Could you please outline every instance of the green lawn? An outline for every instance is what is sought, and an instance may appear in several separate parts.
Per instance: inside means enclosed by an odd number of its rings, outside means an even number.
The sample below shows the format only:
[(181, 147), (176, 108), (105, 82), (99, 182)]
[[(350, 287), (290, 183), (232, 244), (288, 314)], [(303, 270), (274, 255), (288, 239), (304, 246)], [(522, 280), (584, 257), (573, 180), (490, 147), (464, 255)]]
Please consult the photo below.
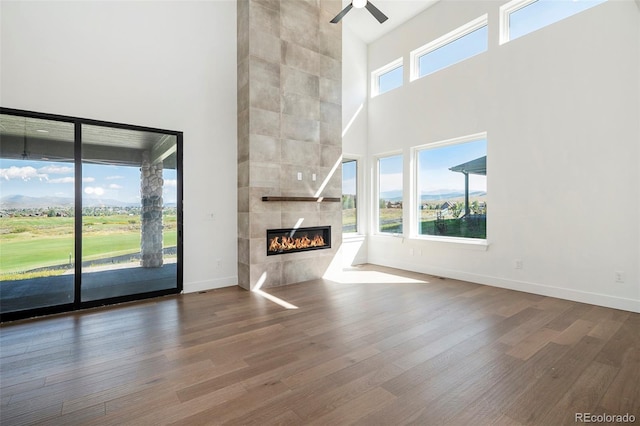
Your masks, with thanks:
[[(68, 264), (70, 252), (74, 261), (73, 218), (58, 218), (37, 217), (33, 218), (0, 218), (0, 274), (7, 274), (31, 270), (31, 269)], [(83, 260), (92, 260), (140, 252), (140, 218), (122, 215), (96, 217), (83, 217)], [(177, 246), (177, 231), (175, 217), (165, 216), (165, 228), (163, 237), (164, 247)]]
[(342, 213), (343, 233), (349, 233), (356, 232), (356, 208), (350, 209), (342, 209)]
[(400, 208), (383, 208), (379, 210), (379, 228), (380, 232), (389, 233), (400, 234), (403, 232), (402, 215), (403, 210)]
[(486, 239), (486, 219), (472, 219), (467, 221), (459, 219), (444, 219), (439, 229), (436, 225), (436, 221), (434, 220), (421, 222), (421, 235), (431, 235), (470, 238)]

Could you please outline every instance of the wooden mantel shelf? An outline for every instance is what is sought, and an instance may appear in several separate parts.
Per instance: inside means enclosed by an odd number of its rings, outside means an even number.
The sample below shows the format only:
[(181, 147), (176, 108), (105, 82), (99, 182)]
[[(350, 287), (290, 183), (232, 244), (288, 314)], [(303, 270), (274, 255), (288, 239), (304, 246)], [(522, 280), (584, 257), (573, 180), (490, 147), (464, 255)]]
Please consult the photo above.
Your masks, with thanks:
[(291, 202), (289, 201), (298, 202), (339, 202), (342, 200), (338, 197), (305, 197), (283, 196), (263, 196), (262, 199), (263, 202), (276, 201), (282, 201)]

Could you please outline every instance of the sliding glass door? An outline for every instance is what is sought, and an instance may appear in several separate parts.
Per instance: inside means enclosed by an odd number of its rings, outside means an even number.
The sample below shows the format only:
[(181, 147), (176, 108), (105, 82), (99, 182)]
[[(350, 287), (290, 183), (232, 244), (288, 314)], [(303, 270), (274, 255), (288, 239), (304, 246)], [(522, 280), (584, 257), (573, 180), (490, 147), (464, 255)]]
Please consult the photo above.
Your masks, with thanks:
[(177, 185), (176, 163), (177, 140), (175, 135), (92, 125), (85, 125), (82, 131), (82, 301), (93, 301), (174, 288), (177, 281)]
[(181, 256), (181, 133), (1, 108), (0, 117), (0, 313), (2, 321), (178, 292), (182, 289), (180, 268)]
[(5, 114), (0, 114), (0, 286), (0, 309), (2, 313), (74, 303), (74, 265), (75, 259), (74, 236), (74, 124), (70, 122), (55, 121)]

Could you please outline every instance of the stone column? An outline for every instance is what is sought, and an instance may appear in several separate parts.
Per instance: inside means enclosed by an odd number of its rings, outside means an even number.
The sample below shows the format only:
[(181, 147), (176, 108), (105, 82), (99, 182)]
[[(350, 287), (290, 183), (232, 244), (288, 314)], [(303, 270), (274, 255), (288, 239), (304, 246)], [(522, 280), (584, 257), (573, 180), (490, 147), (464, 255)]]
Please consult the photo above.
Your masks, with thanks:
[(163, 165), (162, 161), (151, 164), (149, 157), (149, 152), (144, 152), (142, 161), (141, 172), (141, 201), (142, 205), (141, 214), (141, 266), (147, 268), (161, 267), (163, 264), (163, 218), (162, 214), (163, 206), (163, 180), (162, 175), (163, 169)]
[[(238, 284), (245, 289), (266, 288), (320, 278), (334, 257), (341, 242), (341, 203), (289, 202), (261, 202), (262, 196), (309, 196), (340, 197), (342, 189), (340, 167), (342, 151), (341, 131), (342, 24), (334, 25), (329, 22), (342, 8), (341, 0), (237, 0), (238, 164)], [(306, 227), (332, 225), (332, 249), (266, 257), (266, 230), (301, 226)]]

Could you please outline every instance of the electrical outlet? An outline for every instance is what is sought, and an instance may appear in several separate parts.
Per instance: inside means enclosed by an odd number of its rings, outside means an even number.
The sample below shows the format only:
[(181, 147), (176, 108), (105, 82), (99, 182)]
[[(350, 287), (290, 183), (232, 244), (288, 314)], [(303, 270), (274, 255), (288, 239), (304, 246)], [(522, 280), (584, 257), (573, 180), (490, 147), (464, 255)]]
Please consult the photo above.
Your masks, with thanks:
[(614, 281), (617, 283), (624, 283), (625, 281), (624, 271), (622, 271), (616, 270), (618, 271), (614, 271)]
[(523, 261), (521, 259), (517, 259), (515, 260), (514, 261), (514, 268), (517, 269), (523, 269)]
[(303, 177), (302, 172), (297, 172), (297, 180), (301, 181)]

